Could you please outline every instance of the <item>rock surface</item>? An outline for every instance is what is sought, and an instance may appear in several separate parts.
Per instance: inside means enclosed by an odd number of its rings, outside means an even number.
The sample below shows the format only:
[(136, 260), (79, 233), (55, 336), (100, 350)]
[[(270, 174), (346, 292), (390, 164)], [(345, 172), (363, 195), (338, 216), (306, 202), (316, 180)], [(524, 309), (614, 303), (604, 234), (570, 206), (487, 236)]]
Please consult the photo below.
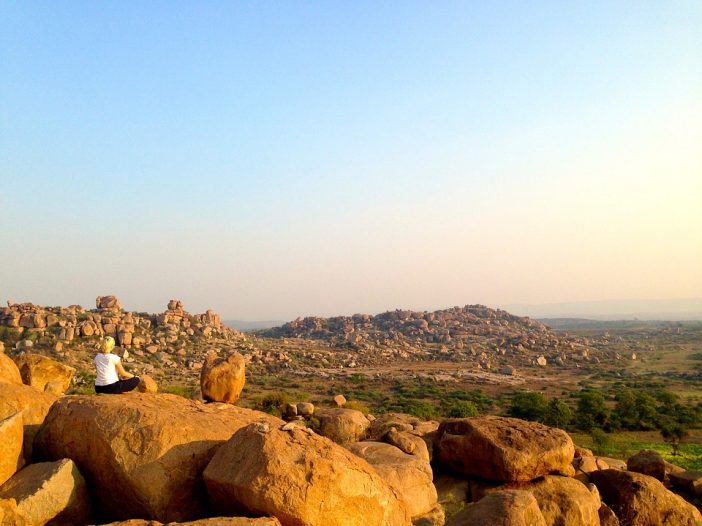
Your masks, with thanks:
[(528, 422), (512, 418), (487, 416), (471, 418), (445, 420), (439, 427), (435, 444), (435, 453), (442, 464), (460, 473), (500, 482), (528, 481), (553, 472), (567, 472), (572, 470), (571, 462), (574, 454), (574, 447), (570, 436), (564, 431), (533, 422)]
[(58, 461), (33, 464), (26, 467), (0, 487), (0, 499), (16, 499), (18, 510), (31, 521), (34, 526), (43, 526), (48, 523), (54, 526), (64, 526), (82, 525), (90, 522), (91, 508), (86, 484), (73, 461), (66, 459)]
[(165, 525), (159, 521), (135, 519), (110, 523), (103, 526), (281, 526), (277, 519), (269, 517), (254, 518), (232, 517), (218, 517), (185, 522), (170, 522)]
[(245, 383), (245, 358), (236, 351), (225, 358), (218, 357), (215, 353), (208, 354), (201, 371), (200, 383), (202, 395), (205, 400), (234, 404), (239, 398)]
[(437, 503), (437, 492), (433, 482), (433, 474), (428, 458), (407, 454), (391, 444), (369, 441), (365, 441), (351, 444), (347, 447), (351, 452), (367, 461), (378, 473), (385, 482), (398, 494), (405, 504), (411, 516), (416, 517), (430, 513)]
[(530, 483), (526, 489), (535, 497), (547, 525), (552, 526), (600, 526), (598, 511), (601, 505), (599, 498), (595, 495), (582, 483), (572, 478), (549, 475)]
[(0, 499), (0, 526), (33, 526), (30, 520), (18, 510), (16, 502), (14, 499)]
[(405, 526), (409, 524), (409, 515), (404, 505), (369, 464), (333, 442), (308, 430), (293, 425), (288, 432), (277, 428), (253, 424), (240, 430), (225, 444), (219, 448), (204, 472), (204, 478), (210, 498), (216, 509), (228, 514), (241, 514), (271, 515), (278, 518), (283, 526)]
[(23, 466), (24, 462), (22, 451), (23, 449), (23, 433), (24, 431), (22, 417), (22, 413), (17, 413), (0, 421), (0, 485), (7, 481), (13, 475)]
[(13, 360), (3, 352), (0, 351), (0, 382), (5, 382), (19, 385), (23, 384), (19, 369)]
[(656, 450), (641, 450), (627, 460), (627, 470), (650, 476), (664, 482), (666, 474), (666, 462), (662, 456)]
[(614, 512), (623, 524), (630, 526), (668, 525), (683, 526), (702, 526), (702, 516), (698, 510), (679, 496), (667, 490), (659, 480), (649, 476), (632, 472), (609, 469), (591, 473), (591, 479), (597, 487), (603, 500)]
[(205, 499), (200, 489), (201, 481), (200, 474), (214, 453), (215, 448), (243, 426), (256, 421), (266, 421), (275, 424), (283, 422), (265, 414), (224, 404), (200, 404), (175, 395), (130, 393), (125, 395), (71, 396), (63, 397), (54, 404), (36, 440), (37, 451), (47, 459), (73, 458), (95, 492), (97, 505), (108, 518), (126, 519), (140, 516), (162, 521), (185, 520), (198, 516), (205, 509)]
[(490, 494), (476, 503), (470, 505), (463, 511), (457, 514), (447, 522), (446, 526), (548, 526), (533, 495), (527, 491), (509, 490), (502, 490)]
[(321, 408), (316, 411), (316, 417), (320, 423), (319, 434), (328, 438), (339, 444), (347, 444), (360, 441), (365, 439), (370, 426), (370, 422), (362, 412), (353, 409), (335, 408)]
[(43, 355), (31, 354), (24, 354), (15, 359), (24, 384), (28, 385), (44, 392), (47, 383), (54, 381), (60, 381), (63, 393), (70, 387), (71, 380), (75, 372), (74, 368), (65, 365)]
[(32, 457), (33, 441), (39, 427), (43, 422), (52, 404), (57, 398), (46, 393), (40, 393), (35, 389), (28, 386), (5, 383), (0, 383), (0, 418), (6, 418), (19, 412), (22, 414), (24, 430), (23, 447), (23, 454), (26, 461), (30, 461)]
[(144, 393), (154, 393), (158, 392), (158, 385), (150, 376), (146, 375), (140, 375), (139, 379), (140, 379), (139, 385), (137, 387), (138, 391)]

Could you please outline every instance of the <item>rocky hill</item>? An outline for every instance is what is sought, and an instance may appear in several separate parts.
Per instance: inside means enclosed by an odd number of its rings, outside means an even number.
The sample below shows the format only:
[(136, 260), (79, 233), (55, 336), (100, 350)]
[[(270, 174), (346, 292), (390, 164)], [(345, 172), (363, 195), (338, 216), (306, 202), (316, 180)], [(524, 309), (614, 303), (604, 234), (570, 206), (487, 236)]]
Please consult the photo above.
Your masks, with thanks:
[(429, 355), (439, 355), (447, 359), (473, 361), (477, 356), (488, 369), (491, 356), (500, 357), (509, 356), (520, 365), (536, 364), (545, 366), (549, 361), (558, 365), (573, 364), (594, 359), (589, 341), (556, 333), (548, 327), (533, 319), (513, 315), (505, 311), (480, 305), (467, 305), (432, 312), (404, 310), (395, 310), (376, 315), (360, 314), (327, 318), (315, 317), (298, 318), (279, 327), (259, 332), (264, 336), (275, 338), (295, 338), (323, 340), (333, 347), (353, 349), (362, 355), (381, 350), (395, 350), (395, 355), (406, 358), (413, 354), (423, 358)]
[(63, 307), (45, 307), (30, 303), (10, 304), (0, 309), (0, 346), (14, 353), (28, 352), (46, 354), (80, 370), (92, 371), (92, 361), (99, 338), (107, 335), (115, 337), (120, 355), (126, 348), (135, 356), (124, 359), (128, 363), (138, 358), (139, 366), (134, 372), (152, 374), (164, 380), (171, 372), (173, 377), (181, 377), (186, 370), (198, 371), (208, 351), (234, 345), (243, 339), (242, 333), (224, 325), (216, 312), (209, 310), (202, 314), (189, 314), (180, 300), (170, 300), (165, 311), (157, 314), (124, 311), (119, 300), (114, 296), (97, 296), (95, 309), (88, 310), (78, 305)]

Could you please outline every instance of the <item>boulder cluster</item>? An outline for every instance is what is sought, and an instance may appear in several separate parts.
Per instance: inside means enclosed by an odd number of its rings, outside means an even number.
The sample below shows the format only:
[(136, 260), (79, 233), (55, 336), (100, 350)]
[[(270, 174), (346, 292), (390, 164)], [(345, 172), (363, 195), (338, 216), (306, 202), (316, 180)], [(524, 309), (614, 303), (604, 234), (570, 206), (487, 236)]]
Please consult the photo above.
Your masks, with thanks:
[(495, 416), (426, 421), (404, 414), (367, 415), (344, 406), (342, 397), (335, 398), (336, 407), (317, 407), (300, 402), (288, 422), (265, 413), (232, 405), (241, 393), (244, 364), (241, 356), (210, 357), (200, 371), (204, 402), (167, 394), (138, 392), (121, 395), (54, 395), (37, 385), (24, 385), (23, 375), (13, 360), (0, 352), (0, 524), (33, 526), (105, 524), (130, 526), (189, 525), (232, 526), (527, 526), (702, 525), (702, 516), (696, 508), (665, 486), (670, 483), (691, 494), (702, 486), (702, 476), (668, 464), (653, 452), (643, 451), (625, 462), (593, 456), (590, 451), (575, 447), (568, 433), (536, 423)]
[[(96, 309), (87, 312), (83, 307), (75, 305), (67, 307), (43, 307), (29, 303), (15, 304), (8, 303), (7, 307), (0, 308), (0, 326), (18, 329), (42, 329), (54, 335), (58, 341), (71, 342), (75, 338), (86, 338), (109, 335), (114, 337), (118, 345), (128, 347), (133, 346), (137, 348), (155, 343), (175, 343), (181, 335), (185, 337), (197, 334), (208, 336), (215, 334), (232, 337), (239, 334), (223, 325), (220, 316), (210, 309), (204, 314), (192, 315), (185, 311), (181, 300), (170, 300), (166, 312), (156, 315), (149, 315), (123, 311), (120, 301), (113, 295), (96, 297)], [(150, 330), (152, 326), (163, 328), (155, 332)]]
[(391, 311), (376, 315), (361, 314), (328, 318), (312, 317), (300, 318), (263, 333), (268, 336), (283, 338), (300, 338), (324, 340), (334, 346), (351, 348), (361, 352), (389, 351), (400, 357), (422, 356), (427, 351), (435, 354), (437, 358), (460, 360), (478, 358), (484, 370), (501, 363), (500, 357), (508, 357), (517, 364), (545, 366), (549, 363), (564, 366), (597, 360), (586, 339), (559, 335), (538, 321), (481, 305), (468, 305), (433, 312), (404, 310)]

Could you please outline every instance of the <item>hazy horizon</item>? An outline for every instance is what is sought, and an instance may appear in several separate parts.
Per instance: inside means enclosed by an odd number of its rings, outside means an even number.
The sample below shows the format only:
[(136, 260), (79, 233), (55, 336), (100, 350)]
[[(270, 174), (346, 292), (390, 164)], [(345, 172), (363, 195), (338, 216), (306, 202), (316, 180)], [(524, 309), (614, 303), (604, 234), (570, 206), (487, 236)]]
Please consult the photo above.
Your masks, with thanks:
[(3, 2), (0, 11), (0, 300), (93, 307), (95, 295), (116, 294), (129, 310), (161, 312), (170, 298), (180, 298), (191, 313), (214, 307), (227, 320), (287, 320), (304, 315), (331, 315), (405, 308), (428, 310), (479, 302), (494, 307), (702, 297), (702, 2), (630, 4), (625, 2), (563, 3), (358, 3), (254, 4), (167, 2)]

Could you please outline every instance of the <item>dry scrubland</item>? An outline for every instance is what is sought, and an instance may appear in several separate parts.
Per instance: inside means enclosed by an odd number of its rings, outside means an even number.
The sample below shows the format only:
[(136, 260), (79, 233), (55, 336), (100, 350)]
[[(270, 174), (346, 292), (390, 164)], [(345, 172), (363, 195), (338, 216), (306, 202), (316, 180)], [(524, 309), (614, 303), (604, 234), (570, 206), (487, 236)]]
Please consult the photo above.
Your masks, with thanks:
[[(125, 313), (116, 297), (104, 296), (96, 299), (96, 308), (11, 305), (0, 310), (0, 409), (3, 458), (4, 485), (0, 486), (0, 524), (81, 524), (119, 519), (153, 519), (163, 522), (218, 515), (271, 516), (265, 519), (213, 519), (201, 524), (357, 524), (424, 524), (526, 524), (700, 524), (702, 520), (676, 493), (698, 506), (702, 489), (702, 448), (700, 390), (702, 379), (702, 323), (638, 322), (587, 323), (574, 319), (554, 330), (539, 322), (478, 305), (432, 312), (394, 311), (375, 316), (298, 319), (276, 329), (245, 334), (226, 327), (214, 311), (191, 315), (179, 300), (171, 300), (162, 314)], [(118, 397), (94, 396), (92, 360), (98, 340), (107, 333), (116, 337), (127, 368), (147, 378), (139, 393)], [(64, 509), (43, 510), (47, 501), (63, 502)], [(286, 462), (303, 467), (289, 470)]]

